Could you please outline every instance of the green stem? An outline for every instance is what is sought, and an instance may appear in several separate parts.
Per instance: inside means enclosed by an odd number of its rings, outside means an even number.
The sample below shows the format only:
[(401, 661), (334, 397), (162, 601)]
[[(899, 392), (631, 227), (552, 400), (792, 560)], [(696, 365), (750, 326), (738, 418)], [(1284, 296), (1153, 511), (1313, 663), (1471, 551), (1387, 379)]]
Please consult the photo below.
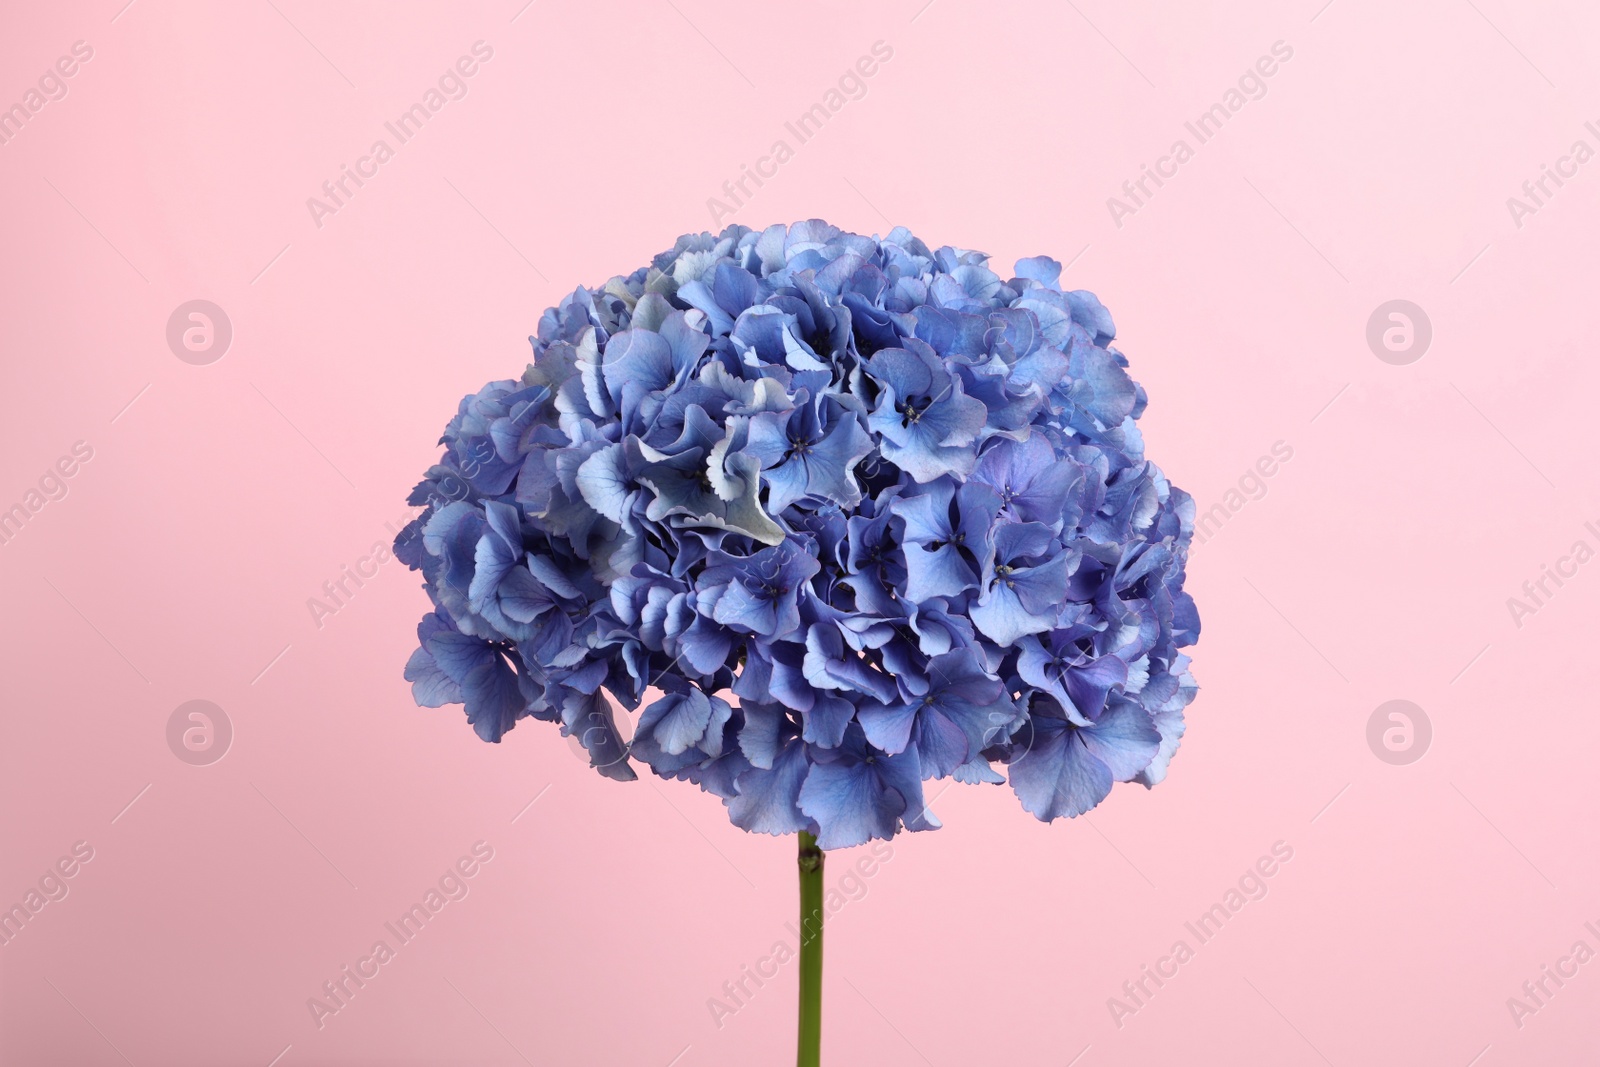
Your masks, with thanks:
[(818, 1067), (820, 1060), (820, 1035), (821, 1029), (824, 895), (823, 880), (824, 854), (810, 833), (800, 832), (798, 862), (800, 889), (800, 986), (797, 1067)]

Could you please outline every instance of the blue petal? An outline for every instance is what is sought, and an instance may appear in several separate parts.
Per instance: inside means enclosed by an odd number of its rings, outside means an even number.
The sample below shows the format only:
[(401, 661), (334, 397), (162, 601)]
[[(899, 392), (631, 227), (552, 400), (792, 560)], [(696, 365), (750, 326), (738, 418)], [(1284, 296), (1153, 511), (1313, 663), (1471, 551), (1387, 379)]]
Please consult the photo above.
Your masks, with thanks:
[(491, 654), (490, 660), (473, 667), (461, 683), (467, 718), (483, 741), (498, 742), (525, 710), (527, 703), (511, 668), (499, 654)]
[(426, 648), (419, 647), (412, 654), (406, 665), (404, 675), (405, 679), (413, 683), (413, 695), (417, 705), (425, 707), (438, 707), (452, 703), (460, 703), (464, 699), (460, 686), (440, 669), (431, 654)]
[(558, 596), (570, 599), (579, 599), (584, 595), (579, 587), (556, 564), (553, 560), (537, 555), (530, 555), (527, 559), (529, 569), (542, 585)]
[(952, 540), (953, 532), (948, 511), (954, 495), (954, 485), (947, 479), (941, 479), (927, 486), (915, 496), (902, 496), (891, 502), (891, 512), (904, 522), (904, 539), (908, 542), (924, 545), (930, 542), (946, 542)]
[(744, 723), (738, 733), (738, 744), (740, 750), (753, 767), (768, 770), (772, 768), (782, 743), (792, 736), (792, 729), (782, 706), (746, 700), (740, 705)]
[(780, 513), (791, 504), (803, 499), (807, 494), (810, 481), (806, 463), (797, 459), (792, 459), (761, 472), (768, 486), (768, 505), (773, 513)]
[(990, 591), (986, 600), (972, 605), (969, 610), (969, 617), (978, 630), (1002, 647), (1010, 647), (1025, 635), (1043, 633), (1053, 629), (1053, 618), (1032, 613), (1024, 606), (1016, 591), (1000, 582)]
[(916, 717), (915, 746), (924, 769), (934, 778), (946, 777), (978, 753), (978, 748), (971, 744), (963, 725), (940, 713), (925, 710)]
[(691, 687), (683, 694), (668, 694), (645, 709), (638, 724), (637, 734), (653, 736), (663, 751), (670, 755), (678, 755), (699, 744), (705, 736), (712, 714), (712, 705), (706, 695), (697, 688)]
[(451, 631), (443, 631), (432, 635), (425, 642), (425, 647), (445, 675), (458, 683), (464, 683), (467, 677), (474, 669), (487, 663), (497, 655), (483, 639)]
[(760, 634), (770, 638), (778, 633), (780, 625), (778, 603), (775, 599), (757, 596), (741, 582), (733, 582), (718, 601), (713, 611), (713, 618), (724, 625), (736, 627), (746, 632)]
[(862, 844), (873, 839), (888, 839), (894, 835), (901, 813), (907, 809), (905, 799), (895, 790), (885, 787), (872, 765), (847, 759), (830, 763), (813, 765), (800, 790), (798, 803), (801, 811), (815, 820), (819, 828), (818, 843), (824, 849), (844, 848)]
[(957, 781), (966, 784), (1003, 784), (1006, 778), (995, 771), (989, 761), (979, 756), (955, 769), (951, 776)]
[(907, 746), (921, 704), (903, 703), (888, 705), (867, 703), (858, 708), (856, 714), (868, 741), (874, 746), (890, 754), (902, 752)]
[(1069, 669), (1064, 672), (1063, 684), (1072, 706), (1083, 716), (1091, 719), (1099, 715), (1106, 702), (1107, 696), (1111, 689), (1126, 682), (1128, 673), (1127, 664), (1114, 654), (1098, 658), (1086, 667)]
[(727, 802), (732, 823), (747, 831), (778, 835), (813, 829), (813, 821), (798, 807), (801, 790), (811, 768), (807, 755), (807, 746), (802, 740), (792, 738), (775, 756), (771, 769), (752, 768), (743, 772), (736, 780), (738, 795)]
[(642, 329), (620, 331), (608, 341), (604, 353), (603, 374), (607, 387), (613, 398), (621, 399), (624, 383), (635, 382), (646, 390), (660, 390), (672, 383), (676, 373), (669, 344), (660, 334)]
[(825, 749), (837, 747), (842, 741), (848, 726), (857, 713), (855, 706), (845, 699), (825, 693), (818, 693), (812, 708), (802, 714), (804, 725), (803, 739)]
[(1021, 278), (1033, 279), (1050, 288), (1056, 288), (1063, 267), (1059, 262), (1048, 256), (1038, 256), (1017, 260), (1015, 267), (1016, 275)]
[(1091, 809), (1108, 795), (1113, 781), (1112, 774), (1105, 764), (1088, 751), (1080, 736), (1084, 731), (1059, 720), (1036, 717), (1032, 720), (1034, 734), (1031, 745), (1025, 754), (1010, 765), (1009, 778), (1013, 789), (1025, 808), (1042, 821), (1050, 821), (1058, 817), (1075, 817)]
[(562, 704), (563, 733), (577, 738), (590, 757), (590, 765), (605, 777), (620, 781), (634, 781), (638, 776), (628, 762), (628, 746), (622, 739), (616, 725), (612, 707), (599, 690), (591, 694), (572, 692)]
[(478, 541), (475, 552), (475, 569), (468, 590), (468, 597), (475, 611), (481, 611), (485, 601), (494, 595), (501, 581), (514, 566), (520, 550), (513, 551), (494, 531), (485, 533)]
[(1106, 765), (1115, 781), (1130, 781), (1147, 766), (1159, 751), (1162, 735), (1156, 730), (1148, 713), (1135, 701), (1120, 699), (1112, 702), (1092, 727), (1081, 731), (1086, 750)]
[(678, 638), (684, 660), (696, 671), (702, 674), (711, 674), (727, 664), (732, 649), (733, 637), (729, 632), (702, 616), (698, 616)]
[(909, 544), (905, 550), (905, 563), (907, 571), (905, 595), (908, 600), (920, 604), (936, 597), (950, 598), (977, 587), (978, 576), (954, 545), (946, 544), (935, 550)]
[(622, 522), (630, 484), (626, 471), (623, 445), (613, 444), (601, 449), (586, 459), (578, 469), (577, 486), (585, 501), (596, 511), (615, 522)]

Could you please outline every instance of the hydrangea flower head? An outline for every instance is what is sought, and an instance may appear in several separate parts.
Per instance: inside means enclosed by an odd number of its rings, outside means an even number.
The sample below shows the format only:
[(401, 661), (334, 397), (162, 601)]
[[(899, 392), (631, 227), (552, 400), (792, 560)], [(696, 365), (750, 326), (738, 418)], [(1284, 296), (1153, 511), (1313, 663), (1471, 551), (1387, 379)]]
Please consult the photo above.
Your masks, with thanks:
[[(733, 823), (753, 833), (813, 833), (827, 849), (939, 826), (923, 795), (927, 780), (1006, 784), (1039, 820), (1078, 815), (1101, 803), (1115, 782), (1159, 783), (1180, 741), (1195, 687), (1183, 649), (1199, 637), (1199, 616), (1183, 587), (1194, 503), (1145, 458), (1136, 422), (1147, 400), (1115, 347), (1112, 317), (1090, 292), (1062, 290), (1056, 260), (1025, 258), (1007, 281), (977, 252), (929, 247), (902, 228), (868, 238), (816, 221), (685, 236), (646, 267), (568, 296), (540, 318), (527, 371), (466, 396), (443, 434), (444, 453), (409, 498), (426, 509), (396, 539), (396, 556), (423, 575), (432, 604), (405, 673), (421, 706), (460, 704), (481, 739), (497, 742), (524, 717), (552, 722), (581, 743), (599, 774), (625, 781), (644, 772), (692, 782), (724, 799)], [(618, 707), (639, 712), (630, 737)]]

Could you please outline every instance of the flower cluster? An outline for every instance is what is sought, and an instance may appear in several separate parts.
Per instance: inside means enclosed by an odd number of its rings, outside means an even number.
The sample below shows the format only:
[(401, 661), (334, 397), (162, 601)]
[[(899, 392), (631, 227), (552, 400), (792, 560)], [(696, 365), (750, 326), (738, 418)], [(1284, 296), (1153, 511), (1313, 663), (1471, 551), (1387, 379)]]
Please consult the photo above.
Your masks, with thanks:
[[(810, 831), (826, 849), (938, 826), (922, 792), (928, 779), (1010, 784), (1026, 810), (1043, 820), (1087, 812), (1119, 781), (1159, 782), (1179, 742), (1195, 687), (1183, 649), (1199, 636), (1198, 613), (1182, 588), (1194, 503), (1145, 458), (1136, 422), (1147, 400), (1114, 347), (1112, 317), (1091, 293), (1061, 290), (1056, 260), (1025, 258), (1006, 281), (977, 252), (927, 246), (903, 228), (870, 239), (815, 221), (684, 237), (647, 267), (570, 295), (542, 315), (526, 372), (465, 397), (441, 439), (446, 451), (409, 500), (428, 509), (399, 535), (396, 556), (424, 575), (432, 604), (405, 672), (420, 705), (461, 704), (480, 738), (496, 742), (524, 716), (560, 723), (603, 776), (631, 781), (635, 763), (718, 794), (741, 829), (774, 834)], [(653, 694), (627, 738), (612, 701), (634, 710)]]

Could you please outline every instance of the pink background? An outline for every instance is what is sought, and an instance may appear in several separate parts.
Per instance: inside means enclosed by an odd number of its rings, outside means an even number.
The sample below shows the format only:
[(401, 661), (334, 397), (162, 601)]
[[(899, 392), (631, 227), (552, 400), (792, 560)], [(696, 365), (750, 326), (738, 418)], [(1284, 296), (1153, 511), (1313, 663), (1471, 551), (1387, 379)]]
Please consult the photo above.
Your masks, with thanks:
[[(1505, 203), (1598, 120), (1600, 16), (1576, 3), (1473, 0), (1144, 3), (592, 3), (348, 4), (100, 2), (12, 6), (0, 44), (0, 103), (16, 102), (79, 39), (95, 54), (0, 152), (4, 375), (0, 396), (0, 509), (16, 503), (81, 439), (95, 454), (0, 552), (0, 596), (8, 607), (0, 904), (16, 903), (79, 840), (95, 855), (0, 954), (0, 1060), (8, 1064), (745, 1064), (790, 1062), (796, 975), (788, 966), (718, 1029), (706, 1001), (771, 950), (794, 911), (792, 842), (738, 833), (717, 800), (678, 783), (602, 781), (549, 726), (527, 722), (496, 748), (478, 742), (456, 709), (416, 709), (400, 674), (426, 597), (392, 560), (318, 629), (306, 601), (388, 534), (459, 395), (522, 369), (539, 312), (576, 283), (598, 284), (712, 222), (706, 205), (880, 39), (894, 56), (732, 219), (755, 226), (816, 216), (867, 234), (904, 223), (929, 242), (1071, 261), (1065, 280), (1102, 296), (1152, 403), (1143, 424), (1152, 457), (1209, 508), (1280, 440), (1294, 456), (1193, 555), (1191, 584), (1205, 623), (1189, 737), (1161, 788), (1121, 787), (1087, 819), (1038, 825), (1005, 789), (953, 788), (935, 804), (945, 830), (908, 838), (829, 924), (825, 1042), (832, 1064), (1501, 1064), (1594, 1062), (1600, 961), (1589, 962), (1519, 1028), (1505, 1002), (1600, 924), (1592, 653), (1600, 564), (1589, 562), (1519, 627), (1505, 603), (1600, 520), (1593, 452), (1593, 313), (1600, 162), (1591, 162), (1518, 228)], [(319, 1030), (305, 1004), (480, 839), (495, 850), (469, 887)], [(479, 39), (494, 49), (467, 87), (319, 229), (305, 205)], [(1294, 50), (1254, 99), (1119, 228), (1105, 204), (1280, 39)], [(1278, 840), (1294, 858), (1119, 1029), (1106, 1002), (1153, 963)], [(168, 716), (191, 698), (220, 704), (235, 730), (224, 760), (191, 767), (167, 748)], [(163, 336), (174, 307), (210, 299), (232, 319), (232, 348), (210, 366), (179, 361)], [(1391, 366), (1366, 345), (1368, 315), (1393, 298), (1425, 308), (1434, 340), (1419, 362)], [(1419, 704), (1434, 728), (1424, 759), (1394, 767), (1368, 749), (1367, 718), (1391, 698)], [(831, 854), (830, 885), (856, 856)]]

